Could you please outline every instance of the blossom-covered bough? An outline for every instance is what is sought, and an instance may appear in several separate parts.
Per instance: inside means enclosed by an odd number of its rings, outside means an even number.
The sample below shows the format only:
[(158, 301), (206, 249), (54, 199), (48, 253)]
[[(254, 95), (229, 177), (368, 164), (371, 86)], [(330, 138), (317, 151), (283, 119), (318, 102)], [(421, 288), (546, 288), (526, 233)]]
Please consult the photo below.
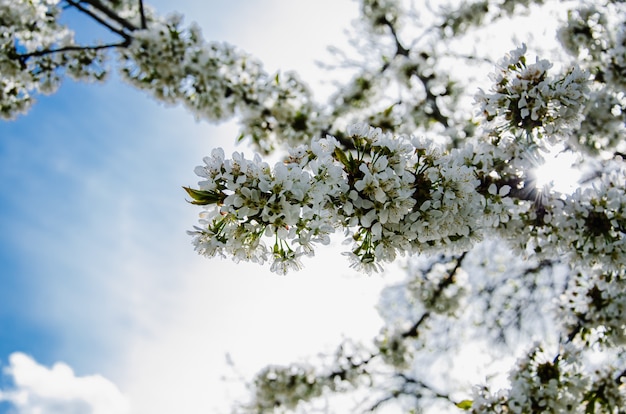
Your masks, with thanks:
[[(485, 0), (470, 2), (405, 2), (397, 0), (363, 0), (354, 43), (356, 57), (339, 54), (338, 67), (351, 68), (355, 76), (324, 104), (316, 103), (309, 88), (293, 73), (268, 74), (257, 60), (229, 44), (205, 41), (196, 25), (185, 26), (180, 15), (161, 17), (139, 0), (0, 0), (0, 115), (8, 120), (29, 109), (36, 94), (53, 92), (64, 76), (101, 81), (109, 70), (105, 60), (114, 50), (122, 78), (164, 103), (185, 105), (197, 118), (215, 122), (235, 117), (240, 121), (240, 140), (246, 140), (261, 154), (250, 157), (238, 152), (227, 158), (222, 149), (215, 149), (194, 172), (202, 179), (195, 188), (185, 187), (192, 203), (202, 206), (200, 222), (191, 233), (197, 253), (268, 264), (279, 275), (302, 268), (319, 247), (342, 235), (349, 245), (344, 253), (355, 270), (371, 273), (405, 255), (407, 280), (384, 290), (379, 308), (386, 325), (370, 345), (347, 341), (319, 362), (266, 367), (251, 384), (252, 398), (236, 407), (237, 412), (327, 411), (334, 394), (352, 399), (351, 411), (400, 410), (405, 411), (499, 413), (622, 413), (626, 404), (626, 143), (626, 6), (620, 1)], [(547, 50), (529, 40), (498, 60), (478, 47), (485, 26), (514, 22), (519, 14), (549, 15), (559, 24), (553, 28), (560, 46)], [(549, 186), (539, 186), (536, 168), (554, 148), (578, 154), (582, 177), (575, 192), (560, 192)], [(80, 12), (110, 31), (114, 41), (78, 46), (70, 28), (59, 20), (64, 8)], [(450, 371), (468, 343), (494, 359), (485, 363), (485, 383), (469, 383)], [(270, 166), (261, 156), (283, 149), (284, 160)], [(486, 379), (509, 369), (508, 379), (499, 383)], [(516, 355), (517, 362), (502, 363), (502, 352)]]

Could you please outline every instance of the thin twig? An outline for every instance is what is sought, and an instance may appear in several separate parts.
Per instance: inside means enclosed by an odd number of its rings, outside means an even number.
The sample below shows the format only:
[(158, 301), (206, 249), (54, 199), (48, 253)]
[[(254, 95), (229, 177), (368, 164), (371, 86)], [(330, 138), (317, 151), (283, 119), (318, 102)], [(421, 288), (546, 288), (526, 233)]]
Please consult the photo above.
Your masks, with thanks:
[[(436, 390), (422, 381), (408, 376), (404, 374), (400, 373), (395, 376), (401, 378), (404, 382), (402, 385), (402, 389), (397, 389), (393, 391), (388, 395), (376, 401), (373, 405), (369, 407), (368, 412), (374, 412), (385, 403), (394, 399), (401, 395), (405, 395), (419, 399), (423, 397), (423, 394), (419, 391), (424, 390), (433, 395), (434, 397), (442, 399), (454, 404), (454, 402), (449, 395), (443, 393)], [(419, 386), (419, 389), (414, 388)]]
[(487, 57), (483, 57), (469, 54), (464, 54), (458, 53), (448, 52), (441, 55), (446, 56), (453, 58), (459, 59), (470, 60), (485, 63), (492, 65), (496, 65), (496, 62), (491, 59)]
[(407, 384), (413, 384), (418, 386), (430, 392), (435, 396), (439, 398), (447, 400), (452, 402), (450, 396), (441, 392), (436, 390), (431, 386), (422, 381), (412, 377), (410, 377), (402, 373), (396, 375), (403, 380)]

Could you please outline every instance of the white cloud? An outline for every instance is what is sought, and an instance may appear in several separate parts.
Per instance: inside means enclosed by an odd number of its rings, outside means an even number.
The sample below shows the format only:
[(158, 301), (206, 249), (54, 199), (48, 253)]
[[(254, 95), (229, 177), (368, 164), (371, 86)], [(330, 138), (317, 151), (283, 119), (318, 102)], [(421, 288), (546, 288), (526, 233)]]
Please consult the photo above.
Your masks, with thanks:
[(66, 364), (59, 362), (48, 368), (39, 364), (29, 356), (19, 352), (9, 355), (9, 365), (4, 370), (6, 374), (12, 377), (14, 388), (6, 390), (0, 390), (0, 401), (6, 401), (14, 405), (16, 413), (23, 414), (124, 414), (130, 413), (130, 406), (128, 400), (112, 382), (99, 375), (77, 377), (71, 368)]

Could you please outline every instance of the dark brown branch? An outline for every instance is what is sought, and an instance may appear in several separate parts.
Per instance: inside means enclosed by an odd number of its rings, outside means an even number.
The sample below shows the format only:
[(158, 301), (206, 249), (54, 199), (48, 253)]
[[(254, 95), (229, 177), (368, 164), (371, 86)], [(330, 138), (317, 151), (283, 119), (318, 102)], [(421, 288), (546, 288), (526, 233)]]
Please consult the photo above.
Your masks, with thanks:
[[(431, 116), (438, 122), (445, 126), (446, 128), (449, 127), (449, 121), (447, 117), (443, 115), (436, 100), (437, 96), (433, 94), (430, 86), (430, 82), (433, 78), (433, 76), (428, 77), (419, 72), (419, 68), (416, 68), (413, 74), (420, 80), (423, 85), (426, 95), (426, 100), (430, 105), (432, 112)], [(393, 23), (384, 17), (383, 22), (389, 29), (396, 45), (396, 51), (395, 56), (400, 56), (409, 57), (410, 50), (403, 46), (399, 39)]]
[(436, 390), (422, 381), (408, 376), (404, 374), (400, 373), (395, 376), (403, 380), (402, 388), (393, 391), (388, 395), (375, 402), (367, 411), (372, 412), (380, 408), (383, 404), (396, 398), (401, 395), (409, 396), (418, 399), (424, 396), (419, 390), (424, 390), (436, 397), (447, 401), (453, 404), (455, 404), (450, 396)]
[(113, 32), (123, 37), (126, 41), (130, 41), (131, 37), (125, 32), (115, 27), (87, 8), (83, 7), (80, 3), (73, 0), (66, 0), (68, 4), (74, 7), (80, 11), (86, 14), (99, 23)]
[(413, 378), (401, 373), (400, 372), (397, 376), (403, 380), (405, 384), (409, 384), (416, 385), (423, 389), (427, 390), (431, 393), (438, 398), (444, 399), (453, 402), (450, 397), (450, 396), (434, 389), (432, 386), (428, 385), (422, 381), (415, 378)]
[(385, 25), (389, 28), (392, 35), (394, 39), (396, 47), (396, 51), (395, 55), (398, 56), (403, 56), (408, 57), (410, 52), (409, 49), (405, 48), (400, 41), (394, 26), (393, 25), (385, 16), (382, 21), (384, 25)]
[(428, 311), (423, 314), (422, 315), (418, 321), (408, 330), (406, 332), (402, 333), (402, 337), (405, 338), (416, 338), (418, 335), (418, 331), (420, 326), (430, 317), (431, 313)]
[(416, 75), (423, 85), (426, 93), (426, 101), (430, 103), (430, 108), (432, 111), (431, 117), (437, 121), (447, 128), (449, 125), (449, 121), (447, 116), (443, 115), (436, 100), (437, 96), (433, 94), (430, 85), (431, 80), (434, 78), (434, 75), (428, 76), (428, 77), (416, 71)]
[(367, 409), (367, 412), (373, 412), (376, 410), (385, 403), (394, 399), (398, 397), (398, 395), (402, 394), (402, 392), (395, 390), (397, 391), (392, 391), (391, 394), (387, 395), (388, 396), (382, 398), (377, 401)]
[(360, 368), (370, 363), (378, 354), (370, 354), (367, 358), (363, 359), (358, 362), (354, 362), (352, 358), (348, 357), (349, 366), (338, 369), (331, 372), (328, 376), (328, 378), (333, 379), (339, 379), (343, 381), (348, 377), (348, 370), (353, 369)]
[(490, 58), (471, 55), (465, 54), (447, 53), (443, 55), (453, 58), (458, 59), (462, 59), (470, 61), (475, 61), (488, 64), (490, 65), (494, 65), (498, 62), (496, 62)]
[[(455, 279), (455, 275), (457, 271), (461, 266), (464, 259), (468, 252), (464, 252), (456, 259), (456, 263), (454, 267), (448, 274), (439, 284), (431, 300), (432, 302), (436, 301), (447, 287), (454, 283)], [(414, 325), (410, 329), (406, 331), (402, 334), (402, 338), (417, 338), (419, 329), (422, 324), (430, 317), (431, 313), (427, 310)]]
[(582, 316), (578, 321), (576, 325), (572, 327), (572, 328), (568, 334), (566, 342), (569, 343), (573, 341), (578, 334), (582, 331), (583, 325), (583, 321)]
[[(408, 75), (416, 77), (423, 85), (426, 96), (426, 103), (431, 111), (428, 115), (437, 122), (441, 123), (444, 127), (448, 128), (450, 124), (448, 117), (442, 113), (437, 100), (437, 96), (432, 91), (431, 82), (435, 75), (425, 76), (420, 72), (420, 68), (416, 66)], [(380, 23), (388, 28), (396, 46), (395, 57), (402, 56), (408, 58), (410, 54), (410, 49), (404, 46), (399, 38), (396, 30), (394, 24), (385, 17), (382, 17)], [(372, 78), (373, 79), (380, 77), (384, 74), (391, 65), (391, 61), (386, 61)], [(344, 137), (334, 135), (344, 147), (348, 149), (353, 149), (352, 142)], [(352, 96), (344, 96), (337, 99), (344, 103), (351, 100)], [(334, 117), (339, 117), (342, 113), (337, 106), (333, 111)], [(322, 135), (332, 132), (332, 124), (322, 131)], [(370, 88), (374, 87), (372, 82)]]
[(142, 0), (139, 0), (139, 7), (141, 22), (141, 27), (144, 31), (147, 27), (146, 17), (145, 14), (144, 9), (144, 5)]
[(134, 31), (139, 29), (136, 26), (127, 20), (119, 16), (117, 13), (106, 6), (99, 0), (81, 0), (84, 2), (92, 6), (92, 7), (106, 15), (109, 18), (119, 24), (123, 28), (129, 31)]
[(94, 50), (99, 50), (111, 48), (126, 47), (130, 44), (129, 40), (125, 40), (125, 41), (117, 43), (101, 45), (91, 46), (81, 46), (75, 45), (71, 46), (67, 46), (55, 49), (50, 49), (40, 50), (29, 53), (16, 55), (20, 60), (25, 61), (30, 57), (43, 56), (49, 54), (71, 51)]

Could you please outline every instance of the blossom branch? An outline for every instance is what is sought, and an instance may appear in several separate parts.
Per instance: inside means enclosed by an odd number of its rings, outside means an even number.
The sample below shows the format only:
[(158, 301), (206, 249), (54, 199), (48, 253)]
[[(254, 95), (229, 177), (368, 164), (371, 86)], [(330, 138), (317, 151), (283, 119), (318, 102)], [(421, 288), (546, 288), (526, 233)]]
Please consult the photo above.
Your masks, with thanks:
[(86, 46), (82, 46), (74, 45), (68, 46), (52, 49), (40, 50), (28, 53), (22, 54), (17, 54), (16, 56), (23, 61), (25, 61), (31, 57), (43, 56), (49, 54), (71, 51), (99, 50), (112, 48), (127, 47), (130, 42), (127, 40), (121, 42), (102, 45)]
[[(427, 76), (422, 73), (419, 66), (416, 65), (411, 74), (416, 76), (422, 84), (426, 95), (426, 101), (428, 106), (431, 110), (433, 119), (440, 123), (447, 128), (449, 125), (449, 119), (442, 112), (437, 101), (437, 95), (434, 94), (432, 90), (432, 81), (436, 76), (434, 73)], [(409, 57), (410, 50), (403, 46), (398, 37), (394, 24), (385, 16), (382, 17), (382, 24), (388, 27), (396, 45), (396, 56)], [(421, 53), (425, 55), (427, 53), (423, 52)]]
[(402, 394), (417, 400), (423, 398), (422, 391), (426, 391), (432, 396), (446, 401), (452, 404), (456, 404), (451, 398), (450, 396), (435, 389), (431, 386), (420, 380), (406, 375), (402, 373), (399, 373), (394, 376), (402, 380), (402, 387), (399, 389), (390, 390), (390, 394), (378, 400), (367, 409), (367, 412), (373, 412), (378, 409), (387, 402), (392, 401)]
[(115, 27), (92, 11), (85, 7), (84, 7), (78, 2), (74, 0), (66, 0), (68, 4), (69, 4), (78, 10), (91, 17), (91, 18), (110, 30), (111, 31), (119, 35), (127, 41), (130, 41), (131, 39), (130, 35), (123, 30)]
[[(105, 5), (99, 0), (79, 0), (82, 2), (86, 3), (90, 5), (97, 10), (101, 12), (115, 22), (119, 24), (122, 28), (132, 32), (139, 29), (139, 28), (127, 20), (121, 17), (111, 9)], [(73, 3), (76, 8), (76, 2), (73, 0), (67, 0), (68, 2)], [(93, 17), (93, 13), (89, 15)]]
[(396, 50), (395, 55), (400, 56), (409, 57), (409, 50), (401, 43), (394, 25), (386, 16), (382, 16), (381, 20), (382, 24), (388, 27), (393, 38), (396, 46)]
[[(422, 389), (426, 389), (436, 397), (442, 399), (446, 400), (453, 403), (452, 399), (449, 395), (437, 390), (435, 390), (433, 386), (427, 384), (423, 381), (413, 377), (407, 375), (403, 373), (398, 373), (397, 377), (402, 379), (406, 385), (407, 384), (416, 385)], [(414, 393), (414, 392), (408, 390), (407, 394), (410, 395)]]
[[(455, 259), (455, 265), (447, 274), (447, 276), (440, 281), (430, 300), (431, 303), (426, 304), (428, 308), (432, 308), (432, 303), (439, 299), (446, 288), (454, 283), (457, 271), (461, 268), (463, 261), (468, 253), (466, 251)], [(401, 338), (417, 338), (420, 326), (431, 316), (431, 312), (426, 310), (422, 315), (409, 329), (401, 334)]]

